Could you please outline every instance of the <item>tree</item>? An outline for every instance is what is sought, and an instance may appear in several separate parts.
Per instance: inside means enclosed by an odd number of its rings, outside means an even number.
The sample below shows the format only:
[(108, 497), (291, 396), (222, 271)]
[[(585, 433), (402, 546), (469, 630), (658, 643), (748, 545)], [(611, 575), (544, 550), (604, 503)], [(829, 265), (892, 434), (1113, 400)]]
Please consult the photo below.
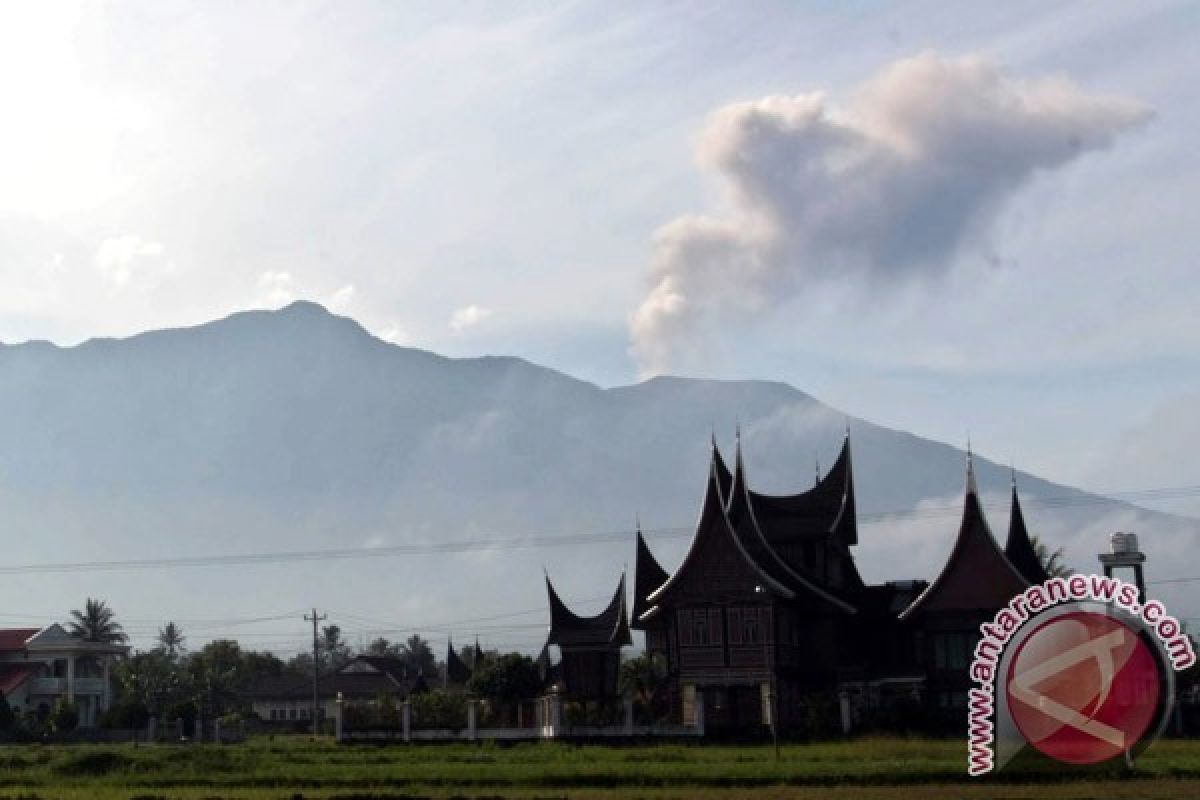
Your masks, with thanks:
[(511, 653), (483, 662), (473, 673), (468, 683), (468, 688), (471, 693), (498, 703), (507, 705), (535, 697), (541, 689), (541, 681), (536, 664), (528, 656), (517, 653)]
[(69, 633), (85, 641), (105, 643), (124, 643), (128, 638), (120, 624), (116, 622), (114, 613), (104, 601), (93, 599), (89, 597), (86, 601), (84, 611), (74, 610), (70, 612), (72, 620), (69, 624)]
[(352, 659), (352, 651), (348, 644), (342, 639), (340, 626), (336, 625), (323, 626), (321, 633), (320, 647), (322, 664), (325, 668), (336, 670)]
[(239, 692), (248, 683), (243, 654), (238, 643), (232, 640), (213, 640), (188, 659), (187, 667), (195, 693), (197, 707), (207, 710), (207, 714), (222, 715), (237, 704)]
[(157, 648), (151, 651), (137, 653), (117, 664), (115, 674), (123, 703), (137, 704), (146, 708), (151, 715), (159, 716), (172, 707), (190, 699), (193, 693), (192, 677), (178, 662), (170, 657), (164, 649)]
[(1030, 535), (1030, 542), (1037, 557), (1048, 577), (1063, 577), (1071, 575), (1074, 571), (1063, 562), (1064, 549), (1060, 547), (1051, 552), (1046, 544), (1036, 535)]
[(433, 676), (437, 674), (436, 658), (428, 642), (418, 634), (414, 634), (407, 639), (402, 649), (402, 657), (406, 662), (411, 673)]
[(385, 638), (379, 637), (371, 642), (366, 651), (366, 655), (384, 657), (403, 658), (403, 650), (401, 645), (394, 644)]
[(169, 621), (164, 627), (160, 629), (157, 638), (158, 643), (161, 649), (165, 651), (169, 658), (173, 660), (183, 652), (185, 639), (181, 629), (173, 621)]

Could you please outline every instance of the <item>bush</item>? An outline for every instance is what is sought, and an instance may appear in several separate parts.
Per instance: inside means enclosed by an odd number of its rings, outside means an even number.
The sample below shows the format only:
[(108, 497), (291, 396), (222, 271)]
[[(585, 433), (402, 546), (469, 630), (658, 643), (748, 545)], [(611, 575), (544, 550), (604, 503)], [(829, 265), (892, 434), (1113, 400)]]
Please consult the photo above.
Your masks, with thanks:
[(145, 706), (137, 700), (125, 700), (111, 707), (101, 715), (98, 721), (99, 728), (126, 730), (145, 728), (151, 716)]
[(49, 728), (53, 733), (62, 734), (72, 732), (78, 727), (79, 719), (78, 709), (64, 698), (59, 698), (51, 712), (48, 722)]
[(467, 727), (467, 714), (466, 697), (460, 692), (453, 692), (441, 689), (411, 696), (411, 702), (414, 727), (427, 728), (443, 728), (457, 731)]
[(0, 733), (9, 732), (16, 726), (17, 718), (3, 694), (0, 694)]

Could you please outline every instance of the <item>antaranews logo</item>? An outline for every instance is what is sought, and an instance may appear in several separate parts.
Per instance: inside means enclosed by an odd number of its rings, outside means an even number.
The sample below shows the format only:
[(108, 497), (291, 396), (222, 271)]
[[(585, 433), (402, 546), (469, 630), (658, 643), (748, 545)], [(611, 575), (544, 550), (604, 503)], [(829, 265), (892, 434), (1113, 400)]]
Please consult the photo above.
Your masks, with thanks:
[(1088, 766), (1123, 757), (1129, 763), (1164, 729), (1174, 702), (1174, 672), (1185, 670), (1197, 661), (1191, 641), (1180, 624), (1156, 599), (1141, 604), (1137, 587), (1115, 578), (1093, 574), (1050, 579), (1014, 597), (990, 622), (982, 624), (969, 675), (975, 684), (968, 696), (968, 774), (978, 776), (1004, 766), (1029, 746), (1059, 762)]

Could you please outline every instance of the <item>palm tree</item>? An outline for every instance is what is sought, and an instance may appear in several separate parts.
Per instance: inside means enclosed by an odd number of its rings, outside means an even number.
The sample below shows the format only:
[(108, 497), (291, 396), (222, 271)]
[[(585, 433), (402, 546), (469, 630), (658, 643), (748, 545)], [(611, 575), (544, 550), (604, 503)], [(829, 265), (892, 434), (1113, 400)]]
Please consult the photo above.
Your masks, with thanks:
[(70, 612), (72, 620), (69, 624), (69, 633), (85, 641), (107, 643), (124, 643), (128, 638), (121, 625), (115, 621), (115, 614), (104, 601), (88, 597), (83, 612), (77, 609)]
[(170, 620), (158, 633), (157, 640), (161, 649), (167, 654), (169, 658), (174, 659), (177, 655), (183, 651), (184, 647), (185, 638), (180, 627)]
[(1030, 542), (1037, 557), (1048, 577), (1064, 577), (1074, 574), (1073, 570), (1068, 567), (1063, 560), (1064, 549), (1060, 547), (1051, 552), (1046, 544), (1036, 535), (1030, 535)]

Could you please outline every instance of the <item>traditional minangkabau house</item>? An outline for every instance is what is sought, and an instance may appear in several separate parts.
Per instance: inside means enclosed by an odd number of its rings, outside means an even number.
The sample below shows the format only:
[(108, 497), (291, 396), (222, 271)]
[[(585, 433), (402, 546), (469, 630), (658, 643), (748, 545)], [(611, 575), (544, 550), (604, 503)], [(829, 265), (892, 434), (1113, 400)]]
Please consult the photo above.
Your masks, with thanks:
[[(546, 582), (551, 620), (547, 641), (538, 663), (549, 690), (571, 700), (588, 701), (602, 701), (616, 698), (621, 658), (621, 648), (632, 644), (627, 611), (625, 577), (623, 573), (609, 606), (595, 616), (585, 617), (575, 614), (563, 603), (547, 575)], [(560, 658), (557, 664), (550, 664), (549, 648), (558, 647)]]
[[(967, 480), (962, 519), (954, 546), (940, 574), (900, 616), (901, 620), (912, 625), (918, 638), (926, 675), (924, 690), (927, 704), (948, 711), (965, 709), (970, 681), (968, 672), (974, 649), (980, 637), (979, 626), (990, 619), (1017, 594), (1028, 588), (1030, 582), (1000, 548), (990, 531), (979, 497), (971, 458), (968, 453)], [(1008, 549), (1022, 559), (1033, 553), (1014, 487)], [(1031, 577), (1045, 571), (1027, 564)]]
[[(808, 731), (851, 726), (901, 700), (937, 705), (958, 703), (959, 679), (967, 681), (966, 663), (952, 675), (951, 670), (978, 635), (978, 625), (1028, 584), (988, 532), (970, 466), (964, 515), (957, 542), (941, 574), (932, 584), (911, 580), (868, 585), (861, 578), (850, 549), (859, 543), (850, 442), (848, 434), (835, 464), (810, 490), (790, 496), (763, 495), (749, 488), (739, 440), (732, 473), (713, 442), (705, 494), (691, 545), (673, 575), (661, 567), (638, 530), (632, 627), (645, 631), (647, 651), (665, 660), (674, 701), (686, 723), (694, 713), (696, 693), (704, 693), (705, 723), (710, 730), (744, 730), (776, 722), (780, 730)], [(1014, 554), (1031, 545), (1016, 504), (1008, 543)]]

